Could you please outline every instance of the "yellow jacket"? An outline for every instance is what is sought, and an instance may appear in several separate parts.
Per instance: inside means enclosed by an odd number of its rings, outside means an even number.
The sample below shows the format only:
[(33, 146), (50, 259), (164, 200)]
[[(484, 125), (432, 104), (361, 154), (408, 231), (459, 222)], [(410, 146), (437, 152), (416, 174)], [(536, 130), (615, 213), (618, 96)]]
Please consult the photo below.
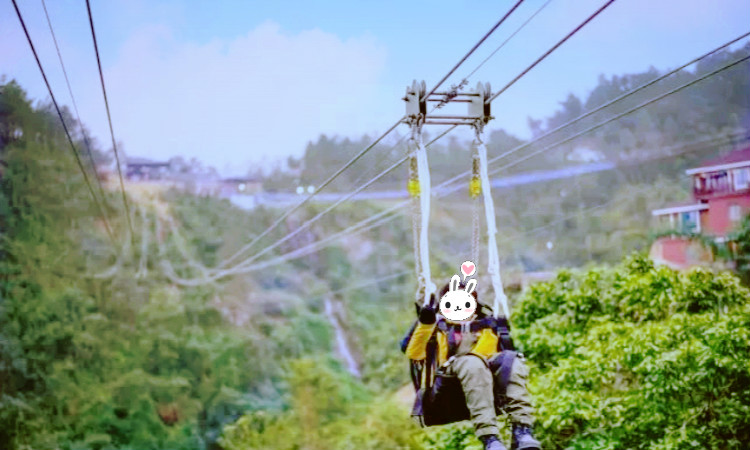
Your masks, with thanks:
[[(426, 324), (418, 323), (410, 339), (405, 352), (407, 357), (412, 360), (419, 361), (425, 361), (427, 345), (433, 333), (436, 333), (436, 338), (438, 347), (437, 352), (437, 366), (442, 365), (448, 358), (448, 338), (445, 332), (440, 329), (436, 329), (437, 324)], [(485, 328), (474, 333), (476, 337), (476, 341), (471, 349), (471, 353), (478, 355), (486, 359), (497, 352), (498, 342), (498, 338), (494, 331), (490, 328)]]

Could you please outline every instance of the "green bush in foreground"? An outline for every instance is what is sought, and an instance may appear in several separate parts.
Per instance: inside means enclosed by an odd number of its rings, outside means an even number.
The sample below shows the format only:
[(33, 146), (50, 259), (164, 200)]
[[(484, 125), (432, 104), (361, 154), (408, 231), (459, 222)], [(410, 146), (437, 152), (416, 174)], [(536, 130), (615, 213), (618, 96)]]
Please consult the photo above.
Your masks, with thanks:
[[(554, 281), (535, 285), (521, 297), (514, 311), (515, 337), (532, 365), (530, 382), (537, 409), (537, 432), (546, 450), (577, 449), (746, 449), (750, 441), (750, 294), (732, 274), (696, 269), (682, 273), (651, 265), (650, 261), (635, 255), (614, 269), (594, 268), (584, 272), (561, 271)], [(221, 443), (227, 450), (252, 449), (371, 449), (481, 450), (469, 422), (422, 430), (411, 424), (405, 407), (374, 397), (338, 369), (304, 358), (291, 366), (288, 379), (289, 411), (249, 413), (225, 429)], [(503, 439), (510, 442), (506, 426)]]
[(227, 450), (259, 450), (264, 449), (289, 450), (302, 448), (312, 450), (345, 449), (393, 449), (420, 448), (418, 441), (421, 432), (410, 420), (407, 412), (403, 407), (383, 398), (375, 398), (340, 368), (332, 366), (324, 360), (305, 358), (294, 361), (290, 364), (287, 379), (291, 409), (284, 411), (257, 411), (246, 414), (233, 424), (226, 427), (218, 443)]
[(584, 272), (560, 272), (554, 281), (533, 286), (522, 298), (515, 312), (516, 336), (533, 366), (531, 386), (538, 408), (538, 430), (546, 449), (745, 449), (750, 443), (750, 295), (733, 275), (726, 273), (715, 274), (698, 268), (682, 273), (659, 267), (640, 257), (632, 257), (613, 270), (594, 269)]

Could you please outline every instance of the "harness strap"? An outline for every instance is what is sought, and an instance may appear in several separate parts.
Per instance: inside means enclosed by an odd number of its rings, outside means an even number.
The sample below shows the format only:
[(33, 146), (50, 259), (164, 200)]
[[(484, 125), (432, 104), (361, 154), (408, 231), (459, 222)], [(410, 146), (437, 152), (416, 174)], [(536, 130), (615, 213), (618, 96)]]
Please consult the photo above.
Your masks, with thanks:
[(486, 317), (481, 319), (473, 321), (469, 323), (463, 323), (452, 325), (442, 318), (437, 321), (437, 329), (446, 333), (455, 329), (462, 331), (476, 332), (488, 328), (495, 329), (497, 321), (494, 317)]
[(496, 224), (494, 204), (491, 194), (491, 187), (488, 174), (487, 148), (481, 138), (481, 127), (477, 126), (475, 144), (480, 163), (480, 176), (486, 216), (488, 239), (488, 271), (490, 275), (495, 296), (493, 308), (495, 317), (500, 316), (500, 305), (503, 309), (503, 313), (506, 317), (510, 316), (507, 297), (504, 291), (500, 273), (498, 249), (496, 239), (497, 228)]
[(434, 373), (436, 369), (438, 345), (437, 342), (436, 335), (433, 331), (433, 335), (428, 340), (425, 351), (426, 355), (423, 366), (423, 371), (424, 381), (423, 385), (428, 391), (432, 386), (434, 377)]
[(515, 350), (515, 349), (510, 333), (509, 324), (506, 316), (501, 316), (496, 319), (496, 326), (495, 330), (497, 335), (499, 339), (498, 344), (498, 351), (507, 350)]
[(428, 232), (430, 215), (431, 183), (429, 167), (425, 147), (422, 140), (421, 127), (422, 124), (418, 122), (412, 126), (412, 143), (415, 147), (415, 154), (417, 166), (417, 173), (419, 185), (419, 200), (421, 219), (419, 234), (419, 256), (421, 273), (419, 275), (420, 286), (424, 286), (424, 297), (423, 306), (429, 303), (430, 297), (436, 290), (436, 285), (432, 282), (431, 277), (429, 254), (429, 245)]
[(499, 382), (500, 386), (500, 391), (505, 395), (509, 381), (513, 363), (518, 354), (514, 351), (505, 351), (501, 354), (500, 365), (500, 378)]

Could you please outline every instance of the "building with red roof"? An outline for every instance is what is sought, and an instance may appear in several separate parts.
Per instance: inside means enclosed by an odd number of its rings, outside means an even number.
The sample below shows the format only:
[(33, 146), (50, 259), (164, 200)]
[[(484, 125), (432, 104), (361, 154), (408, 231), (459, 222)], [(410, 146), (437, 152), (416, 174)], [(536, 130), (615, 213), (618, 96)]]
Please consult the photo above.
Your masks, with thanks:
[(651, 256), (654, 261), (678, 268), (683, 268), (711, 261), (712, 256), (708, 250), (691, 236), (699, 234), (713, 239), (720, 244), (727, 243), (729, 235), (735, 230), (744, 216), (750, 212), (750, 147), (734, 151), (722, 157), (704, 162), (701, 166), (687, 170), (686, 174), (692, 176), (693, 188), (693, 201), (653, 210), (652, 215), (656, 217), (662, 229), (674, 230), (674, 233), (660, 238), (652, 245)]

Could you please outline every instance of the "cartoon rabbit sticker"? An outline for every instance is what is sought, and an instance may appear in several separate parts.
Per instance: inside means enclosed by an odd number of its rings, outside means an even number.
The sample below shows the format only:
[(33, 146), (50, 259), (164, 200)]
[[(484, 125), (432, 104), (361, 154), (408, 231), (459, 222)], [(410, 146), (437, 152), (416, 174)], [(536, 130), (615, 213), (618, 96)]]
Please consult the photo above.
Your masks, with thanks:
[[(457, 322), (464, 321), (473, 317), (477, 308), (477, 304), (476, 300), (472, 294), (476, 287), (477, 281), (474, 279), (467, 281), (465, 289), (460, 289), (461, 279), (458, 275), (454, 275), (449, 284), (449, 290), (440, 300), (440, 305), (439, 309), (441, 314), (450, 321)], [(465, 280), (469, 276), (474, 274), (475, 270), (474, 262), (467, 261), (462, 264), (461, 270)]]

